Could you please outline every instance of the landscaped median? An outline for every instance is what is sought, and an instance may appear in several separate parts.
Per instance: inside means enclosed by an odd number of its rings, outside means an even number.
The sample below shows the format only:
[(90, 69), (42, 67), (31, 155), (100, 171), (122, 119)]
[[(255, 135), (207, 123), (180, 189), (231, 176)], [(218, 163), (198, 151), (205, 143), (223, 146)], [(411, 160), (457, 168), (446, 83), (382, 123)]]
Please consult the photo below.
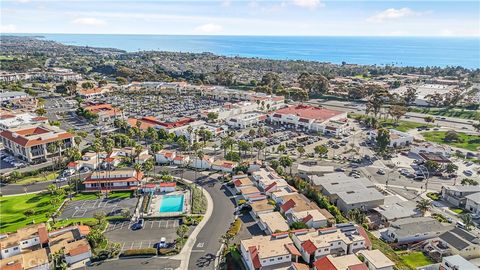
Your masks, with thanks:
[(153, 248), (143, 248), (141, 249), (135, 249), (127, 250), (123, 251), (120, 255), (120, 257), (124, 257), (143, 256), (148, 256), (148, 257), (157, 255), (157, 249)]

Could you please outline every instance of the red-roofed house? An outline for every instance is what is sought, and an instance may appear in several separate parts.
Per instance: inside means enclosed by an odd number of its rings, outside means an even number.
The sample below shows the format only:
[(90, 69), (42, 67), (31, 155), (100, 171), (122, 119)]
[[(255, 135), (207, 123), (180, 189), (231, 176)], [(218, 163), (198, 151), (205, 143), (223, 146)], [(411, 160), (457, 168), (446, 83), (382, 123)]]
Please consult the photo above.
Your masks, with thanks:
[(171, 164), (176, 156), (176, 152), (172, 151), (164, 150), (158, 151), (155, 155), (156, 162), (159, 164)]
[[(15, 156), (23, 160), (34, 163), (45, 161), (47, 157), (53, 156), (58, 154), (58, 151), (64, 152), (68, 148), (74, 147), (75, 143), (73, 139), (73, 135), (57, 127), (44, 124), (38, 125), (29, 125), (6, 130), (0, 132), (0, 137), (2, 140), (4, 147)], [(57, 142), (57, 141), (61, 143), (61, 148), (53, 153), (48, 152), (48, 146), (53, 143)]]
[(128, 168), (122, 169), (117, 169), (113, 171), (97, 171), (93, 173), (88, 177), (84, 180), (83, 184), (85, 185), (85, 191), (89, 192), (95, 192), (99, 191), (103, 192), (114, 191), (122, 191), (135, 190), (139, 188), (140, 184), (143, 179), (143, 173)]
[(317, 260), (313, 264), (313, 269), (316, 270), (368, 270), (368, 267), (359, 260), (356, 255), (352, 254), (347, 255), (334, 257), (330, 255), (325, 256)]
[(176, 182), (163, 182), (158, 185), (160, 193), (161, 192), (172, 192), (176, 190)]
[(289, 238), (287, 234), (278, 234), (275, 236), (255, 236), (250, 239), (242, 240), (240, 247), (242, 257), (246, 265), (248, 270), (267, 269), (286, 269), (298, 261), (299, 252), (293, 244), (291, 239)]
[(203, 170), (204, 169), (210, 169), (214, 160), (215, 159), (211, 156), (206, 155), (201, 159), (197, 157), (198, 156), (193, 157), (190, 164), (191, 167)]
[(272, 123), (286, 126), (303, 130), (311, 130), (328, 134), (338, 135), (343, 132), (346, 125), (345, 119), (347, 119), (347, 112), (337, 111), (319, 107), (315, 107), (307, 105), (296, 105), (280, 109), (270, 114), (269, 118)]
[(222, 160), (217, 160), (213, 162), (212, 165), (211, 169), (214, 170), (231, 173), (233, 172), (234, 168), (236, 168), (238, 164), (237, 162)]
[(185, 166), (189, 163), (190, 159), (191, 158), (187, 155), (184, 155), (176, 154), (175, 158), (173, 160), (173, 164), (181, 166)]
[(96, 104), (90, 103), (86, 103), (88, 104), (85, 104), (84, 110), (89, 112), (95, 115), (97, 115), (99, 120), (104, 122), (111, 121), (116, 118), (120, 118), (124, 115), (120, 109), (114, 107), (110, 104), (104, 103)]

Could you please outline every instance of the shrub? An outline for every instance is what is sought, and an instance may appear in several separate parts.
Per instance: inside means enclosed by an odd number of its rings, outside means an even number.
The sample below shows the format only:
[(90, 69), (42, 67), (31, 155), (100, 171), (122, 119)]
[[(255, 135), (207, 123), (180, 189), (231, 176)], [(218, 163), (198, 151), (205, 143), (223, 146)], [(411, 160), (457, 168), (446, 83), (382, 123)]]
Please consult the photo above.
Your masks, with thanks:
[(241, 220), (237, 218), (231, 225), (228, 231), (227, 230), (227, 235), (231, 237), (232, 238), (236, 236), (240, 230), (241, 226)]
[(163, 248), (158, 250), (158, 255), (168, 256), (177, 254), (179, 252), (176, 249), (172, 248)]
[(132, 249), (123, 251), (120, 256), (122, 257), (135, 256), (153, 256), (157, 255), (157, 250), (154, 248), (143, 248), (139, 249)]

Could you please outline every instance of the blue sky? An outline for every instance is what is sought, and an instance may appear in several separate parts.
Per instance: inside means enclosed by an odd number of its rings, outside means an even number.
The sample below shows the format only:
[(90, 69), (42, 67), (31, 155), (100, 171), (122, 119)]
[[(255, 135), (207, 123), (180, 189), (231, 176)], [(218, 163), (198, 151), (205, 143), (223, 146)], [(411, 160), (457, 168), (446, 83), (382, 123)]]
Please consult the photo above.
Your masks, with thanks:
[(76, 33), (127, 34), (242, 35), (276, 35), (383, 36), (480, 36), (480, 1), (434, 1), (430, 0), (416, 1), (385, 1), (301, 0), (267, 1), (263, 0), (173, 1), (152, 0), (148, 1), (113, 0), (96, 1), (50, 0), (43, 1), (31, 0), (1, 0), (1, 33)]

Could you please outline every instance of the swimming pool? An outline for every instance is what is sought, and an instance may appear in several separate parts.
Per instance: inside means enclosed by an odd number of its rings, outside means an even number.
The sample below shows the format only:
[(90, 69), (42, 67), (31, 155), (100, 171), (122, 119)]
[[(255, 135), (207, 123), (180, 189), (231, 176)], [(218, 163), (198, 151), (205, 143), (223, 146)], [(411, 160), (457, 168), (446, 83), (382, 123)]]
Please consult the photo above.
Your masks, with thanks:
[(183, 209), (184, 195), (163, 195), (162, 198), (159, 211), (162, 213), (175, 212), (183, 212)]

